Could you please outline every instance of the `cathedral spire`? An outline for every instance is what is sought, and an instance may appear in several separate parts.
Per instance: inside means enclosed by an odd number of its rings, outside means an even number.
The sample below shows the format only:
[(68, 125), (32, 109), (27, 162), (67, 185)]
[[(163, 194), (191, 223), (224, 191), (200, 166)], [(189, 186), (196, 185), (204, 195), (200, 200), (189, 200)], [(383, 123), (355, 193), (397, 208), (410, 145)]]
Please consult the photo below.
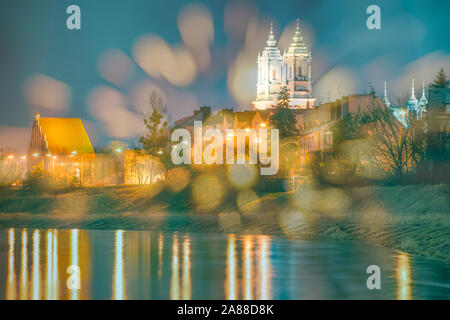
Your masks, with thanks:
[(303, 37), (301, 32), (300, 29), (300, 20), (298, 19), (297, 18), (296, 27), (293, 38), (287, 53), (289, 56), (293, 56), (297, 57), (302, 56), (307, 56), (310, 54), (309, 53), (303, 41)]
[(426, 100), (425, 89), (424, 80), (423, 82), (423, 87), (422, 96), (419, 101), (419, 106), (421, 107), (421, 111), (424, 112), (425, 112), (426, 108), (426, 106), (428, 103), (427, 98)]
[(387, 96), (387, 83), (388, 82), (384, 81), (384, 103), (387, 109), (389, 109), (390, 105), (390, 103)]
[(412, 82), (411, 95), (410, 99), (412, 100), (416, 100), (415, 94), (414, 83), (414, 79), (413, 77)]
[(273, 31), (273, 24), (271, 21), (270, 26), (270, 31), (268, 39), (266, 42), (266, 43), (268, 47), (272, 47), (276, 46), (276, 42)]
[(411, 95), (408, 101), (406, 106), (408, 110), (412, 111), (417, 112), (418, 104), (418, 102), (415, 96), (414, 81), (414, 79), (412, 79), (412, 82)]

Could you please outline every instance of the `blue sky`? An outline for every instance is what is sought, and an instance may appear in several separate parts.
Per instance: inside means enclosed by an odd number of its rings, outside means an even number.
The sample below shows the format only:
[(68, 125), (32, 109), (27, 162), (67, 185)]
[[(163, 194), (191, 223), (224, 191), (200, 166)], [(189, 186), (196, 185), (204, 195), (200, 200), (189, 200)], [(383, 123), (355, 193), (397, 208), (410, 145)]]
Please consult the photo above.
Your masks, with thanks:
[[(0, 144), (8, 139), (9, 131), (1, 128), (30, 128), (35, 107), (29, 104), (24, 94), (26, 83), (33, 75), (42, 74), (62, 82), (70, 88), (70, 101), (64, 110), (39, 109), (43, 115), (81, 117), (86, 123), (96, 145), (106, 144), (113, 139), (130, 140), (134, 138), (105, 129), (105, 125), (88, 106), (89, 95), (99, 86), (110, 87), (128, 97), (134, 86), (143, 81), (151, 81), (169, 95), (168, 108), (172, 120), (189, 115), (195, 106), (189, 104), (210, 105), (215, 109), (223, 107), (244, 109), (250, 105), (237, 98), (230, 87), (229, 75), (239, 53), (243, 51), (247, 24), (254, 18), (264, 35), (268, 21), (274, 21), (277, 38), (298, 17), (305, 28), (305, 41), (312, 44), (314, 85), (322, 91), (316, 94), (326, 100), (329, 95), (333, 98), (340, 78), (344, 82), (351, 73), (351, 84), (344, 93), (363, 93), (371, 80), (378, 93), (382, 90), (384, 79), (392, 82), (398, 92), (408, 89), (408, 78), (414, 76), (420, 84), (430, 80), (440, 64), (450, 73), (449, 1), (283, 1), (232, 2), (215, 0), (197, 1), (210, 12), (214, 29), (214, 39), (210, 46), (211, 62), (205, 71), (196, 75), (189, 85), (177, 86), (163, 78), (151, 77), (133, 61), (133, 44), (143, 34), (156, 34), (174, 47), (183, 45), (177, 20), (182, 9), (193, 1), (153, 0), (111, 1), (103, 0), (71, 1), (29, 0), (3, 0), (0, 12), (0, 61), (1, 67), (0, 80), (0, 136)], [(104, 51), (111, 48), (119, 50), (129, 57), (133, 64), (133, 75), (118, 89), (98, 73), (98, 60)], [(224, 26), (226, 18), (238, 13), (240, 7), (250, 8), (249, 15), (241, 17), (242, 36), (233, 38)], [(82, 30), (70, 31), (66, 28), (66, 7), (75, 3), (81, 7)], [(367, 30), (366, 25), (366, 7), (375, 3), (381, 7), (381, 30)], [(126, 108), (134, 109), (127, 103)], [(249, 75), (250, 82), (254, 74)]]

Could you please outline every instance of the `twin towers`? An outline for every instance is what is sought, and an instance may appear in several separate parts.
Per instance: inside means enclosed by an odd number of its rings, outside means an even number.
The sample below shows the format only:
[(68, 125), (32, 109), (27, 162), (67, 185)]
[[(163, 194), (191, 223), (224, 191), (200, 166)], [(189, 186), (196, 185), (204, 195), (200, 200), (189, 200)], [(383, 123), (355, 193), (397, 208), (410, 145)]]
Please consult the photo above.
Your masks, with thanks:
[(286, 86), (290, 94), (290, 105), (292, 108), (305, 109), (314, 107), (315, 98), (313, 98), (312, 92), (311, 66), (312, 62), (311, 51), (308, 50), (304, 42), (300, 27), (299, 19), (297, 19), (296, 29), (289, 47), (282, 55), (277, 45), (273, 31), (273, 25), (271, 22), (269, 36), (266, 42), (265, 48), (259, 52), (257, 60), (258, 67), (257, 90), (257, 97), (253, 104), (255, 109), (263, 110), (275, 106), (282, 87)]

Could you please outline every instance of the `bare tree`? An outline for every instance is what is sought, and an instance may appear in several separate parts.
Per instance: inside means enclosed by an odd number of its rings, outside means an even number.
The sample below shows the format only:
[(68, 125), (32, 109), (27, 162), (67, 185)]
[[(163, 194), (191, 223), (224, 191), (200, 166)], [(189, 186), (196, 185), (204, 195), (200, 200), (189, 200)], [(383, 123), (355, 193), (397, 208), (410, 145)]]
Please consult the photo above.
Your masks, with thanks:
[(397, 179), (408, 173), (422, 158), (423, 150), (423, 132), (422, 121), (417, 119), (414, 114), (409, 113), (406, 117), (407, 127), (397, 120), (390, 110), (385, 108), (384, 105), (374, 103), (368, 110), (366, 117), (365, 131), (367, 135), (370, 145), (371, 159), (373, 163), (387, 171), (392, 171)]

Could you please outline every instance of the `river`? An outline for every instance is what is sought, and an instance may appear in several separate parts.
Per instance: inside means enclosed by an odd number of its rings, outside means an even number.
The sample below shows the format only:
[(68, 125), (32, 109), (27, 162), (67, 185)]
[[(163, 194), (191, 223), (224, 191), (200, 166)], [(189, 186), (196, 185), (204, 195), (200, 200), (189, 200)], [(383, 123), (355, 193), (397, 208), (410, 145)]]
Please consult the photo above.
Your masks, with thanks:
[[(411, 256), (405, 253), (355, 242), (338, 243), (319, 241), (303, 241), (259, 235), (184, 234), (147, 231), (60, 230), (17, 229), (0, 229), (0, 299), (450, 299), (450, 266), (440, 261)], [(381, 289), (368, 290), (366, 282), (370, 275), (366, 272), (369, 265), (379, 265), (381, 273)]]

